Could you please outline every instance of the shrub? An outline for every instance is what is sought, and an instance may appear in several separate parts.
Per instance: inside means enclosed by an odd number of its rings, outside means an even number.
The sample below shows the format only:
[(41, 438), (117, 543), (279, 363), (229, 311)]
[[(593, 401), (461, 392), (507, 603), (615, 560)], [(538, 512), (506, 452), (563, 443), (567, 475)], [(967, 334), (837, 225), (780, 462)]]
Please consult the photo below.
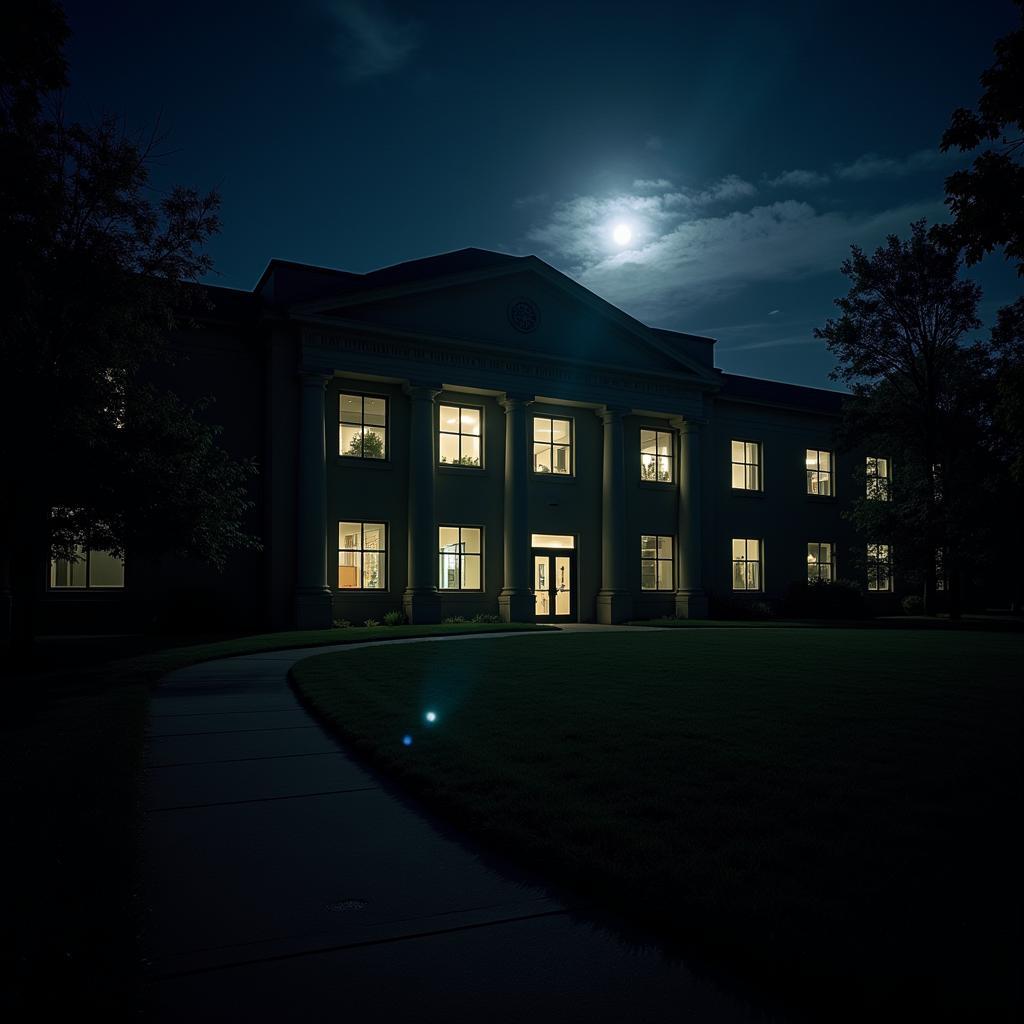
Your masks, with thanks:
[(783, 606), (785, 615), (797, 618), (856, 619), (865, 617), (864, 599), (859, 587), (853, 582), (846, 580), (811, 580), (792, 584), (787, 590)]
[(901, 604), (904, 613), (908, 615), (921, 615), (924, 611), (924, 603), (922, 597), (918, 595), (908, 595), (902, 599)]
[(365, 620), (364, 626), (369, 627), (375, 627), (380, 626), (381, 623), (377, 620), (373, 618), (369, 618)]
[(774, 617), (774, 610), (772, 604), (766, 601), (755, 601), (749, 606), (750, 616), (754, 619), (768, 619)]
[(407, 620), (406, 616), (402, 610), (393, 610), (386, 613), (383, 618), (383, 624), (386, 626), (396, 626), (406, 624)]
[(333, 627), (340, 629), (349, 628), (351, 624), (350, 620), (344, 619), (334, 619), (332, 622)]
[(474, 615), (471, 621), (475, 623), (493, 624), (502, 622), (500, 615), (488, 613), (479, 613)]
[(447, 616), (442, 621), (443, 624), (462, 624), (466, 622), (466, 619), (462, 616)]

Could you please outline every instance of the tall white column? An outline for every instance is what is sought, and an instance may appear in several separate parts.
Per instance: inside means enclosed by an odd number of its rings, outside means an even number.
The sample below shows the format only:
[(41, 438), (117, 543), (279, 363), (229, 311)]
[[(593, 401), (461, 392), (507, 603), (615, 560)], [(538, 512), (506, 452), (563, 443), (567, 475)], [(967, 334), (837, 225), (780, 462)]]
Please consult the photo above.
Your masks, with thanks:
[(528, 484), (530, 468), (530, 446), (528, 434), (528, 408), (533, 398), (508, 395), (502, 402), (505, 412), (505, 481), (504, 504), (504, 577), (502, 589), (499, 595), (499, 612), (504, 621), (533, 621), (535, 616), (534, 600), (531, 587), (530, 544), (528, 513)]
[(675, 597), (676, 615), (683, 618), (705, 618), (708, 613), (707, 598), (702, 585), (702, 534), (701, 465), (702, 421), (677, 419), (671, 422), (680, 432), (680, 466), (679, 470), (677, 587)]
[(408, 566), (407, 585), (403, 595), (403, 608), (411, 623), (435, 623), (440, 621), (440, 599), (437, 587), (438, 571), (438, 544), (435, 505), (434, 399), (441, 389), (439, 385), (411, 382), (405, 389), (410, 398), (408, 533)]
[[(598, 412), (603, 424), (602, 557), (602, 584), (597, 596), (597, 618), (600, 623), (611, 624), (628, 620), (632, 615), (632, 595), (628, 585), (627, 560), (630, 549), (626, 532), (626, 480), (623, 419), (630, 410), (618, 408), (606, 408)], [(639, 537), (634, 553), (639, 560)]]
[(296, 583), (294, 613), (296, 627), (308, 629), (329, 628), (332, 620), (332, 594), (327, 582), (326, 460), (325, 405), (325, 388), (330, 376), (320, 373), (303, 372), (300, 376), (299, 436)]

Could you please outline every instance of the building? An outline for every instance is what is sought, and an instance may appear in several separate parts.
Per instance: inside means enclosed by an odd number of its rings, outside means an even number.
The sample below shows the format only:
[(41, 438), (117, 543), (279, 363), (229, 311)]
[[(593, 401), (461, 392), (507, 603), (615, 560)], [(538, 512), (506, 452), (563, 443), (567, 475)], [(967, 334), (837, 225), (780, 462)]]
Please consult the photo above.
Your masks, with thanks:
[(236, 557), (224, 574), (170, 559), (121, 565), (96, 552), (88, 565), (51, 564), (46, 599), (52, 621), (81, 616), (83, 608), (158, 609), (172, 600), (261, 628), (322, 627), (340, 618), (358, 622), (401, 608), (414, 623), (493, 612), (512, 620), (614, 622), (668, 615), (704, 617), (709, 607), (771, 599), (807, 578), (851, 578), (881, 601), (894, 592), (891, 551), (884, 538), (859, 538), (840, 513), (856, 493), (887, 499), (892, 466), (884, 453), (837, 454), (833, 437), (842, 398), (839, 393), (731, 375), (715, 369), (713, 339), (647, 327), (536, 258), (467, 249), (357, 275), (273, 260), (251, 293), (214, 287), (202, 330), (178, 339), (189, 357), (176, 368), (176, 391), (214, 395), (225, 446), (260, 463), (251, 528), (263, 538), (263, 552)]

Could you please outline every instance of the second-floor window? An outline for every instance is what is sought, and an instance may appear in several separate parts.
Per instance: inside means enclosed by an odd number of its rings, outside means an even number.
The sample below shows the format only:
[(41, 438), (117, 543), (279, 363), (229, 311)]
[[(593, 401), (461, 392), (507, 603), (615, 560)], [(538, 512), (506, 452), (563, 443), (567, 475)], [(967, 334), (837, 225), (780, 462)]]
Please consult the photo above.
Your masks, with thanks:
[(867, 545), (867, 588), (869, 592), (887, 592), (893, 590), (893, 577), (891, 549), (889, 544), (874, 543)]
[(833, 548), (832, 543), (810, 542), (807, 546), (807, 575), (808, 581), (820, 580), (827, 581), (832, 581), (834, 577)]
[(384, 460), (387, 456), (387, 399), (383, 397), (345, 393), (340, 394), (339, 420), (339, 454), (348, 457)]
[(833, 496), (833, 457), (831, 452), (825, 450), (807, 449), (805, 455), (806, 479), (806, 494), (822, 496)]
[(647, 481), (672, 482), (673, 448), (673, 431), (644, 428), (640, 430), (640, 457), (641, 479)]
[(572, 475), (572, 421), (568, 419), (542, 416), (533, 416), (533, 469), (535, 473), (566, 475)]
[(669, 591), (673, 589), (673, 536), (641, 535), (641, 581), (642, 591)]
[(438, 531), (440, 565), (439, 590), (482, 590), (482, 563), (481, 528), (475, 527), (441, 526)]
[(479, 407), (443, 404), (439, 408), (439, 463), (447, 465), (473, 467), (480, 468), (481, 462), (482, 411)]
[(891, 497), (891, 461), (886, 458), (866, 456), (866, 495), (867, 499), (888, 501)]
[(742, 490), (758, 491), (762, 489), (761, 465), (761, 446), (759, 442), (739, 440), (731, 440), (731, 484), (733, 489)]

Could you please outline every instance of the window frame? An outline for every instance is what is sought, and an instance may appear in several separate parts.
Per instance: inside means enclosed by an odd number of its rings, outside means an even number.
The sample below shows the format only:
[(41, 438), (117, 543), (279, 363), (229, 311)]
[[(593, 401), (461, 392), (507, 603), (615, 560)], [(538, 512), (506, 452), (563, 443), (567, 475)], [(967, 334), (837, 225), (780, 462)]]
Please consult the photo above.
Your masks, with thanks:
[[(443, 595), (457, 593), (482, 593), (485, 589), (484, 564), (484, 541), (485, 529), (482, 524), (468, 524), (438, 523), (437, 528), (438, 560), (438, 592)], [(460, 582), (464, 577), (462, 563), (467, 559), (475, 558), (479, 560), (479, 575), (480, 585), (474, 588), (460, 587), (452, 588), (442, 587), (441, 582), (445, 557), (456, 557), (458, 567), (458, 578)], [(440, 534), (442, 529), (457, 529), (459, 533), (458, 543), (462, 544), (462, 530), (477, 530), (479, 534), (479, 551), (450, 553), (443, 550), (440, 541)]]
[[(866, 455), (865, 460), (865, 496), (867, 500), (892, 501), (892, 460), (887, 457)], [(886, 472), (884, 476), (878, 474), (878, 466), (880, 462), (885, 464)]]
[[(764, 593), (764, 544), (762, 538), (749, 538), (737, 537), (730, 539), (731, 573), (731, 587), (733, 593)], [(737, 564), (757, 566), (757, 587), (736, 587), (735, 569)], [(741, 541), (744, 545), (744, 557), (740, 559), (735, 558), (734, 545)], [(749, 557), (749, 543), (757, 543), (757, 556), (754, 560)], [(745, 581), (747, 577), (746, 570), (744, 576)]]
[[(531, 447), (532, 473), (536, 476), (546, 479), (567, 479), (575, 476), (575, 422), (574, 417), (562, 415), (548, 415), (540, 413), (533, 413), (531, 420)], [(564, 473), (553, 470), (546, 471), (538, 470), (536, 461), (537, 453), (536, 449), (537, 445), (547, 446), (551, 463), (554, 467), (554, 447), (568, 447), (569, 471)], [(567, 445), (557, 444), (552, 440), (546, 442), (536, 440), (536, 424), (538, 420), (546, 420), (552, 423), (557, 420), (568, 423), (569, 427), (568, 433), (569, 439)], [(553, 426), (550, 434), (553, 438)]]
[[(340, 389), (338, 393), (338, 412), (339, 442), (338, 457), (347, 460), (358, 460), (373, 464), (379, 464), (390, 460), (390, 434), (391, 404), (389, 395)], [(379, 458), (362, 454), (356, 454), (342, 450), (341, 434), (344, 426), (359, 426), (361, 441), (364, 437), (367, 428), (365, 406), (366, 398), (382, 400), (384, 404), (384, 425), (369, 424), (370, 427), (383, 433), (384, 441), (383, 455)], [(343, 422), (342, 417), (342, 399), (347, 396), (360, 398), (360, 423)]]
[[(746, 438), (730, 438), (730, 485), (732, 491), (743, 493), (764, 493), (764, 463), (763, 442)], [(748, 479), (748, 470), (752, 467), (757, 471), (757, 487), (746, 486), (738, 487), (733, 481), (733, 469), (738, 466), (744, 467), (744, 479)], [(733, 457), (732, 444), (742, 444), (744, 448), (744, 461), (738, 463)], [(748, 444), (756, 447), (757, 462), (753, 463), (746, 461)]]
[[(342, 587), (336, 576), (335, 593), (342, 594), (355, 592), (370, 593), (385, 593), (389, 591), (390, 543), (390, 523), (386, 520), (337, 520), (339, 561), (336, 568), (341, 569), (340, 556), (343, 552), (359, 553), (358, 575), (359, 587)], [(369, 551), (382, 555), (381, 587), (367, 587), (363, 585), (364, 574), (363, 555)], [(340, 543), (341, 539), (341, 527), (343, 523), (358, 523), (360, 528), (360, 548), (342, 548)], [(365, 526), (383, 526), (384, 544), (383, 548), (365, 548)]]
[[(675, 458), (677, 447), (675, 441), (676, 431), (670, 427), (652, 426), (640, 426), (638, 436), (640, 463), (640, 482), (644, 484), (652, 484), (673, 485), (675, 481)], [(655, 451), (653, 464), (656, 475), (652, 478), (644, 475), (644, 466), (643, 435), (645, 431), (655, 434), (654, 443)], [(669, 451), (667, 456), (658, 453), (659, 443), (659, 437), (662, 433), (669, 437)], [(662, 479), (657, 475), (658, 468), (663, 460), (667, 462), (668, 470), (668, 479)]]
[[(869, 542), (866, 547), (867, 589), (869, 593), (894, 594), (895, 586), (892, 545), (884, 542)], [(886, 587), (878, 587), (878, 571), (880, 566), (885, 568), (886, 572), (885, 579)], [(880, 548), (885, 548), (885, 555), (883, 558), (879, 553)], [(875, 551), (873, 556), (872, 552), (873, 547)]]
[[(827, 449), (805, 448), (805, 483), (807, 496), (817, 498), (836, 498), (836, 492), (835, 451)], [(819, 490), (811, 490), (812, 477), (818, 477), (820, 487), (820, 477), (827, 477), (828, 493), (823, 493)], [(828, 456), (829, 470), (820, 469), (822, 453)], [(808, 458), (812, 453), (815, 457), (815, 467), (813, 470), (808, 464)]]
[[(440, 467), (463, 470), (468, 469), (481, 471), (484, 467), (484, 406), (450, 401), (438, 401), (437, 406), (437, 465)], [(441, 438), (445, 435), (459, 438), (459, 461), (453, 462), (443, 461), (441, 450)], [(462, 437), (474, 437), (478, 440), (479, 458), (476, 465), (469, 464), (462, 462)], [(475, 435), (462, 432), (462, 409), (475, 410), (479, 415), (479, 434)], [(445, 407), (458, 409), (459, 431), (445, 430), (442, 425), (441, 417), (442, 411)]]
[[(807, 582), (819, 581), (836, 582), (836, 569), (835, 546), (834, 542), (814, 541), (807, 541)], [(811, 547), (817, 548), (815, 566), (817, 570), (813, 576), (811, 572)], [(823, 563), (821, 557), (821, 547), (829, 547), (829, 558), (827, 563)], [(828, 564), (828, 577), (823, 577), (820, 572), (823, 564)]]
[[(641, 534), (641, 549), (640, 556), (641, 574), (641, 592), (651, 594), (663, 594), (675, 592), (675, 566), (676, 540), (675, 535)], [(659, 574), (659, 563), (669, 563), (669, 587), (658, 587)], [(654, 565), (654, 576), (656, 585), (652, 588), (644, 585), (644, 565), (649, 562)], [(654, 538), (654, 557), (644, 555), (644, 542), (645, 538)], [(670, 545), (670, 554), (666, 557), (659, 555), (662, 540), (668, 540)]]
[(56, 569), (57, 563), (61, 562), (70, 565), (70, 560), (50, 557), (47, 578), (47, 591), (57, 593), (74, 592), (78, 593), (91, 592), (116, 592), (126, 590), (126, 574), (124, 557), (120, 557), (121, 569), (121, 583), (113, 585), (96, 585), (91, 582), (91, 563), (93, 553), (110, 555), (101, 549), (75, 545), (75, 550), (82, 553), (83, 557), (75, 565), (84, 563), (84, 584), (80, 585), (71, 584), (63, 585), (55, 583)]

